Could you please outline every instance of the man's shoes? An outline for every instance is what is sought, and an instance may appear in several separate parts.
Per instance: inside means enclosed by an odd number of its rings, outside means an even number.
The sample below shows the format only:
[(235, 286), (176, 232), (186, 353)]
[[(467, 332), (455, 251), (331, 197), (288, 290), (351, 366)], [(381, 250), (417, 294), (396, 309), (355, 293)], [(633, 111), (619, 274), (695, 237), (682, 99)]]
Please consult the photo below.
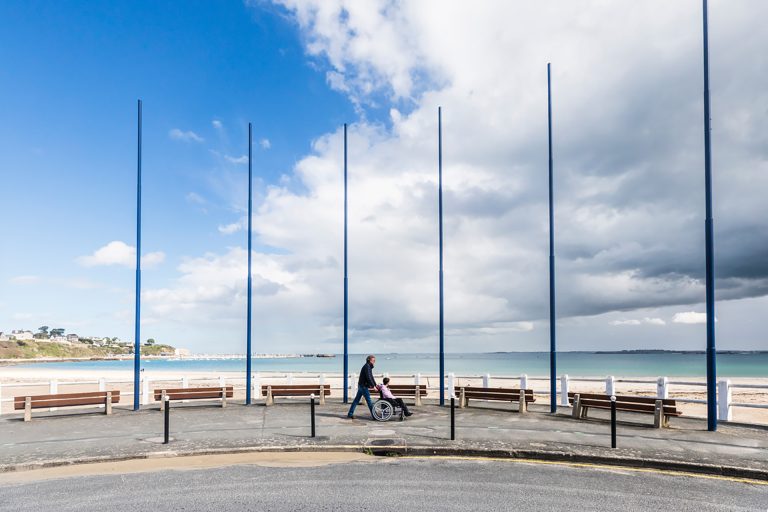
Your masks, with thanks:
[(352, 415), (347, 415), (347, 418), (350, 419), (354, 419), (354, 416)]
[(405, 415), (407, 417), (409, 417), (413, 415), (413, 413), (411, 412), (406, 412)]

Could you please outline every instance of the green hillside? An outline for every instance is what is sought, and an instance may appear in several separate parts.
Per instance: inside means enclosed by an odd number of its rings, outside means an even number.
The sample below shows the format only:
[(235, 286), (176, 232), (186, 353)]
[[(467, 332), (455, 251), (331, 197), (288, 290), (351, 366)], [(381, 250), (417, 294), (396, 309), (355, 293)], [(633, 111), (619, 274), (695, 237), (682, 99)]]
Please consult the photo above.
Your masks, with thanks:
[[(133, 353), (133, 347), (120, 345), (99, 346), (75, 344), (75, 345), (47, 342), (40, 342), (31, 340), (13, 341), (0, 341), (0, 359), (64, 358), (97, 358), (110, 357), (118, 355), (128, 355)], [(142, 355), (153, 355), (174, 354), (174, 347), (169, 345), (151, 344), (153, 345), (142, 345)]]

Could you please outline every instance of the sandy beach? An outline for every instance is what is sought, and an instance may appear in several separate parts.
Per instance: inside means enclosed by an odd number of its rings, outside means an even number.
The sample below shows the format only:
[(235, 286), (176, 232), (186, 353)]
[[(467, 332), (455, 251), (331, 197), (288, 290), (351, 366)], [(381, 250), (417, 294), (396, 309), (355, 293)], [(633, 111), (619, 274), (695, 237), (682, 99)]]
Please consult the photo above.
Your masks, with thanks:
[[(0, 366), (0, 412), (4, 414), (13, 412), (11, 399), (16, 396), (46, 394), (51, 391), (51, 381), (55, 381), (54, 387), (60, 393), (84, 391), (98, 389), (100, 379), (104, 379), (104, 388), (121, 392), (120, 406), (133, 406), (132, 386), (133, 376), (132, 371), (67, 369), (45, 367), (35, 368), (10, 366)], [(155, 372), (143, 371), (142, 379), (148, 379), (149, 401), (154, 389), (177, 387), (190, 386), (218, 386), (221, 382), (235, 387), (235, 400), (242, 400), (245, 396), (245, 380), (242, 372), (224, 372), (220, 373), (185, 371), (169, 371)], [(764, 389), (738, 388), (739, 385), (768, 385), (768, 379), (760, 378), (731, 379), (733, 402), (752, 404), (768, 404), (768, 387)], [(293, 373), (261, 372), (254, 375), (254, 386), (291, 383), (300, 384), (318, 383), (321, 377), (319, 373)], [(705, 383), (703, 378), (680, 377), (670, 379), (669, 398), (705, 400), (705, 387), (691, 384), (674, 384), (674, 382)], [(633, 377), (625, 380), (653, 381), (648, 383), (621, 382), (622, 378), (616, 375), (615, 392), (619, 394), (656, 396), (656, 377), (637, 378)], [(732, 421), (768, 425), (768, 409), (733, 407)], [(605, 393), (604, 377), (587, 377), (583, 378), (601, 380), (584, 382), (571, 379), (570, 390), (587, 393)], [(537, 404), (549, 403), (547, 380), (530, 376), (528, 386), (536, 391)], [(679, 402), (678, 406), (686, 416), (706, 417), (706, 404)], [(323, 374), (324, 382), (331, 385), (333, 398), (342, 397), (342, 377), (338, 374)], [(491, 387), (519, 387), (519, 377), (491, 376)], [(438, 395), (436, 375), (421, 375), (421, 383), (429, 386), (428, 398), (436, 399)], [(466, 377), (457, 376), (455, 386), (482, 386), (482, 376)], [(415, 381), (413, 375), (396, 375), (391, 376), (393, 384), (411, 384)], [(258, 389), (253, 395), (260, 399)]]

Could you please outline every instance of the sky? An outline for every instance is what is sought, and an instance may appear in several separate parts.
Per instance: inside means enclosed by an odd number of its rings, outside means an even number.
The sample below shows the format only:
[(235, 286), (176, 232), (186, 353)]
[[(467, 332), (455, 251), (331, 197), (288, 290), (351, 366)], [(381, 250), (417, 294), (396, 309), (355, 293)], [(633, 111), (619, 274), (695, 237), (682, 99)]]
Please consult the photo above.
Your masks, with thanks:
[[(349, 239), (350, 347), (351, 352), (434, 352), (438, 339), (437, 109), (443, 111), (446, 351), (455, 352), (549, 350), (546, 63), (552, 63), (552, 83), (558, 345), (561, 350), (704, 349), (704, 181), (701, 2), (649, 0), (521, 2), (295, 0), (208, 2), (82, 2), (0, 2), (0, 331), (62, 327), (69, 333), (133, 340), (136, 215), (137, 99), (143, 99), (142, 258), (142, 338), (209, 353), (241, 353), (245, 351), (248, 122), (253, 123), (253, 340), (255, 353), (341, 352), (343, 308), (343, 123), (349, 123)], [(768, 5), (760, 0), (710, 1), (710, 47), (718, 349), (766, 350), (768, 341), (761, 321), (768, 309), (768, 33), (762, 28)]]

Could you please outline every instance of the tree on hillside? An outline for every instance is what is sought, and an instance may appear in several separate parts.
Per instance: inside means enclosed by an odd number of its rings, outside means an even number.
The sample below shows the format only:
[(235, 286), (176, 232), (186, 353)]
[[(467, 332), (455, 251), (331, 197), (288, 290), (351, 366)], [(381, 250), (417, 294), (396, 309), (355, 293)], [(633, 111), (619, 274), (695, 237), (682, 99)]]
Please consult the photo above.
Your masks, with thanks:
[(147, 347), (148, 346), (151, 346), (155, 344), (155, 342), (154, 338), (149, 338), (146, 342)]
[(50, 335), (54, 337), (59, 336), (63, 336), (65, 332), (65, 329), (63, 328), (55, 328), (50, 330)]
[(47, 326), (42, 326), (38, 328), (39, 333), (47, 336), (49, 327)]

